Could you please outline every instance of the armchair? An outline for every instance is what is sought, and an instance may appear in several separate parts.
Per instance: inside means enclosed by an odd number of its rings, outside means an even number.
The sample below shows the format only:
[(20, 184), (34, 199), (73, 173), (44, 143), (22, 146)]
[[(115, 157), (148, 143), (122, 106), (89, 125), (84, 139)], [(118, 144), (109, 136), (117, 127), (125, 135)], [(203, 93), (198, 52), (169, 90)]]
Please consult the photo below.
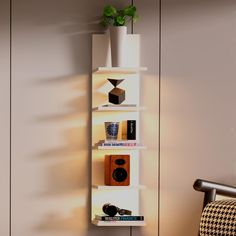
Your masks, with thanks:
[[(236, 199), (233, 198), (236, 198), (236, 187), (229, 186), (199, 179), (195, 181), (193, 186), (195, 190), (199, 191), (204, 192), (204, 198), (203, 209), (201, 217), (199, 235), (202, 236), (236, 236)], [(216, 195), (220, 195), (232, 198), (225, 200), (216, 200)]]

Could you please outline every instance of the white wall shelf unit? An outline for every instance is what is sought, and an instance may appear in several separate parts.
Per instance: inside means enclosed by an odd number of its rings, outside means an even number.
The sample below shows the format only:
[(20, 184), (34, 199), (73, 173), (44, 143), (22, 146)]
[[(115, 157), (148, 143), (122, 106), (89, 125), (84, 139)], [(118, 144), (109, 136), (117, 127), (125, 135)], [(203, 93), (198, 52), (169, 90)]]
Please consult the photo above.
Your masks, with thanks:
[[(140, 112), (146, 108), (140, 105), (140, 80), (142, 72), (146, 71), (147, 67), (140, 67), (139, 61), (140, 59), (139, 51), (140, 43), (140, 36), (135, 34), (127, 35), (127, 55), (125, 63), (126, 67), (111, 67), (111, 56), (109, 40), (109, 35), (105, 34), (94, 34), (92, 41), (92, 108), (91, 106), (92, 114), (92, 152), (91, 156), (92, 160), (92, 177), (91, 222), (97, 226), (145, 226), (145, 221), (104, 221), (96, 220), (96, 215), (103, 215), (102, 206), (108, 202), (120, 208), (131, 210), (133, 215), (142, 215), (140, 199), (140, 190), (147, 188), (140, 184), (141, 180), (140, 173), (140, 163), (141, 151), (146, 148), (142, 143), (140, 132)], [(130, 155), (130, 186), (111, 186), (105, 185), (104, 176), (104, 161), (105, 155)], [(109, 121), (119, 121), (121, 126), (123, 121), (136, 120), (136, 146), (105, 146), (101, 145), (101, 140), (106, 140), (104, 122)], [(109, 83), (108, 78), (113, 79), (125, 79), (118, 87), (125, 90), (125, 101), (120, 105), (113, 105), (108, 103), (108, 93), (114, 87)], [(124, 141), (119, 131), (118, 140)]]

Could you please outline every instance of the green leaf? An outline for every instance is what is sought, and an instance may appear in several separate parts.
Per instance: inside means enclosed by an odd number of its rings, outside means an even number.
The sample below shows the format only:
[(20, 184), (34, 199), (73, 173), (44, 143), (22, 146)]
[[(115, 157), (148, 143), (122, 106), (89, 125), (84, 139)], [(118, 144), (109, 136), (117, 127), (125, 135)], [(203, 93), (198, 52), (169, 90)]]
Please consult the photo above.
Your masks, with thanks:
[(102, 25), (105, 27), (112, 24), (113, 23), (113, 19), (107, 17), (103, 17), (100, 23)]
[(108, 17), (114, 17), (117, 13), (117, 12), (116, 8), (110, 5), (108, 5), (104, 7), (103, 16)]
[(117, 26), (124, 26), (125, 24), (125, 17), (121, 16), (116, 16), (118, 17), (115, 17), (114, 21), (114, 25)]
[(112, 25), (115, 26), (123, 26), (127, 24), (132, 20), (133, 20), (134, 24), (139, 18), (139, 17), (136, 12), (137, 9), (136, 8), (134, 5), (130, 5), (122, 9), (117, 10), (116, 8), (111, 5), (106, 5), (103, 10), (103, 13), (102, 18), (100, 23), (104, 26)]
[(117, 15), (124, 16), (124, 10), (120, 9), (122, 10), (118, 10), (117, 12)]
[(123, 13), (124, 15), (134, 17), (136, 12), (136, 7), (132, 5), (127, 6), (125, 9), (124, 7)]

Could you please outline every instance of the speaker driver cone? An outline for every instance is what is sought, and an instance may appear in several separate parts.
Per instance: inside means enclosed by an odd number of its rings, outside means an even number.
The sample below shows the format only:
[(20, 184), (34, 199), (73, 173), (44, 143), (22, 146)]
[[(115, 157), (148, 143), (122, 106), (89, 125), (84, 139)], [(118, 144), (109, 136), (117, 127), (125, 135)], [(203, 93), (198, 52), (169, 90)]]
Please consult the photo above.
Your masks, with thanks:
[(123, 168), (116, 168), (113, 173), (113, 175), (112, 175), (115, 180), (115, 181), (120, 182), (122, 182), (126, 180), (128, 175), (127, 171)]

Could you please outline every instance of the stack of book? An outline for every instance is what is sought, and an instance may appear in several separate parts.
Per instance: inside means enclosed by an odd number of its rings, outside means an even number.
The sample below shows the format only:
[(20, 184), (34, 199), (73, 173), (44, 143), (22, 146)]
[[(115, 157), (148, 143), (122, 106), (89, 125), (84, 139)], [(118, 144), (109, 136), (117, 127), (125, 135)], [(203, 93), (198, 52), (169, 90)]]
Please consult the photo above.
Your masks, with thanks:
[(105, 140), (99, 143), (101, 144), (99, 145), (104, 146), (113, 146), (111, 147), (115, 146), (113, 147), (118, 146), (123, 146), (125, 147), (130, 146), (128, 147), (132, 146), (131, 147), (137, 146), (140, 144), (135, 140)]
[(129, 215), (123, 216), (125, 215), (121, 216), (115, 216), (113, 217), (105, 215), (95, 215), (95, 220), (98, 221), (144, 221), (144, 216), (129, 216), (131, 215), (127, 216)]

